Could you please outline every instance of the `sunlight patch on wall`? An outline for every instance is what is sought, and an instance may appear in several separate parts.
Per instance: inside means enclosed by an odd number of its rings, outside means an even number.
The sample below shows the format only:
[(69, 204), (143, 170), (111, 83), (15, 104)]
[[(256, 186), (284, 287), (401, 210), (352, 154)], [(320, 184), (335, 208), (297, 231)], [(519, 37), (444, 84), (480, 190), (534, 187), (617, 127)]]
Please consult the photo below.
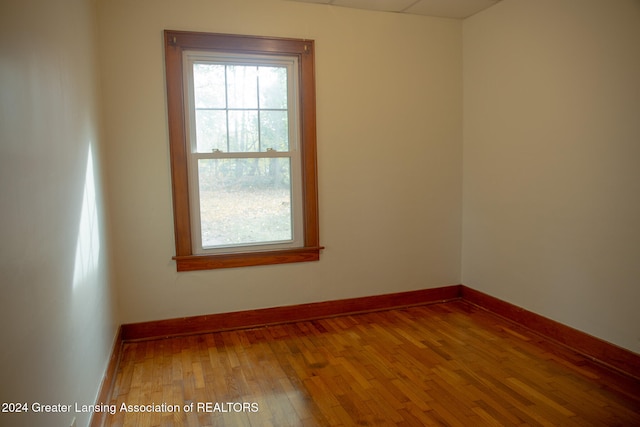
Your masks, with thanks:
[(86, 172), (85, 183), (83, 191), (83, 198), (76, 250), (73, 285), (74, 290), (84, 282), (89, 275), (97, 269), (100, 251), (100, 242), (98, 216), (97, 212), (95, 179), (93, 165), (93, 157), (91, 145), (89, 145)]

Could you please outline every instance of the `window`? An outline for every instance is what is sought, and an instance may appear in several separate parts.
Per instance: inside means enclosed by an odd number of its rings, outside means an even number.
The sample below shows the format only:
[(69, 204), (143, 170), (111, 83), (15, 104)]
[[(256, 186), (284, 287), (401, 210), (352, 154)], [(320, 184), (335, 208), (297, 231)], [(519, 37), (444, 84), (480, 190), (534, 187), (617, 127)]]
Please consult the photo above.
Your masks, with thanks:
[(318, 260), (320, 251), (318, 225), (315, 119), (314, 41), (289, 39), (171, 31), (165, 31), (165, 57), (176, 249), (176, 259), (178, 271), (298, 262)]

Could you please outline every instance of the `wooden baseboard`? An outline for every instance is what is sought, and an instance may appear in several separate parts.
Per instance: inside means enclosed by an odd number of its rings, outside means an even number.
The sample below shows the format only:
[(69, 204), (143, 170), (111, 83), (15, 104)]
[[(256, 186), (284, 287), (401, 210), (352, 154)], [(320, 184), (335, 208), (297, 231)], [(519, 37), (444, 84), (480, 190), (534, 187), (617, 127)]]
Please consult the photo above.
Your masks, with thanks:
[(309, 320), (328, 317), (419, 305), (446, 301), (460, 298), (460, 284), (443, 287), (398, 293), (339, 300), (288, 306), (243, 311), (155, 321), (122, 325), (122, 336), (124, 341), (143, 340), (204, 333)]
[[(111, 399), (111, 395), (114, 388), (117, 370), (121, 358), (124, 341), (122, 334), (122, 327), (119, 327), (115, 337), (111, 354), (103, 380), (101, 384), (96, 404), (108, 404)], [(104, 425), (106, 414), (105, 412), (94, 412), (91, 418), (89, 426), (94, 427), (99, 427)]]
[(554, 341), (599, 363), (636, 379), (640, 380), (640, 355), (560, 323), (465, 286), (461, 285), (461, 298), (477, 306), (523, 326), (547, 339)]

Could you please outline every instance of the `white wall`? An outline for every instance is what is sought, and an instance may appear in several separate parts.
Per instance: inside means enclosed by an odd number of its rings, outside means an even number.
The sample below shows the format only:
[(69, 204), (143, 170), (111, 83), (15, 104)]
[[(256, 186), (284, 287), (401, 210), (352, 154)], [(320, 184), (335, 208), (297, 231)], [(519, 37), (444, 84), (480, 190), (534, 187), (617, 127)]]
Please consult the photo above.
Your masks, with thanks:
[[(397, 292), (456, 284), (460, 282), (461, 150), (462, 111), (461, 76), (461, 21), (355, 10), (322, 5), (266, 0), (173, 1), (163, 0), (110, 0), (99, 2), (101, 62), (109, 172), (110, 206), (113, 214), (114, 278), (118, 286), (122, 319), (126, 323)], [(162, 29), (189, 30), (316, 39), (320, 220), (321, 243), (326, 247), (319, 262), (198, 272), (176, 273), (170, 185), (162, 35)]]
[(640, 3), (636, 0), (506, 0), (464, 22), (464, 152), (463, 281), (466, 285), (640, 353), (640, 166)]
[[(0, 402), (13, 402), (53, 404), (94, 403), (106, 368), (117, 326), (109, 285), (101, 183), (101, 140), (99, 131), (94, 7), (88, 0), (3, 0), (0, 4), (0, 201), (2, 221), (0, 228), (0, 291)], [(88, 425), (89, 414), (40, 414), (30, 411), (25, 414), (0, 414), (0, 426), (69, 426), (75, 415), (79, 426)]]

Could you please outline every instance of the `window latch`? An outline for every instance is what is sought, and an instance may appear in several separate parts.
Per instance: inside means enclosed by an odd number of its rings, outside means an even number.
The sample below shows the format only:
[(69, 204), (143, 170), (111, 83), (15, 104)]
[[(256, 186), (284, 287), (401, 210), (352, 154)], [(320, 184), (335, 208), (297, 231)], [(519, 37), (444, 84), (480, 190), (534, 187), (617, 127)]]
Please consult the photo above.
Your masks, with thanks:
[(215, 154), (222, 153), (223, 153), (223, 151), (217, 148), (213, 148), (215, 149), (212, 149), (212, 153), (217, 153)]
[(271, 148), (267, 148), (266, 151), (269, 152), (275, 152), (278, 150)]

